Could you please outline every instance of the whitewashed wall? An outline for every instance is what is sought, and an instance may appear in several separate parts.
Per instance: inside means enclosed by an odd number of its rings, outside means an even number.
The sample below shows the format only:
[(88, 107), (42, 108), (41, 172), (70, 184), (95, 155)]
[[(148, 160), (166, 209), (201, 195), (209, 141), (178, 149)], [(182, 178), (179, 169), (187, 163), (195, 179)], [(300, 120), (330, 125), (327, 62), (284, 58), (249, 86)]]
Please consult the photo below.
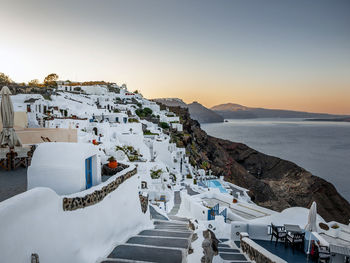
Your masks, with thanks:
[[(0, 261), (8, 263), (29, 263), (32, 253), (38, 253), (41, 262), (60, 263), (92, 263), (101, 257), (106, 257), (117, 244), (124, 242), (131, 236), (137, 234), (140, 230), (151, 227), (149, 211), (145, 214), (142, 213), (138, 194), (139, 179), (134, 175), (106, 197), (98, 204), (73, 211), (63, 211), (62, 205), (63, 197), (59, 196), (49, 188), (36, 188), (4, 201), (0, 203)], [(104, 183), (80, 193), (80, 197), (101, 188), (110, 181)], [(133, 166), (122, 172), (126, 172), (135, 167)], [(110, 180), (116, 179), (113, 176)]]

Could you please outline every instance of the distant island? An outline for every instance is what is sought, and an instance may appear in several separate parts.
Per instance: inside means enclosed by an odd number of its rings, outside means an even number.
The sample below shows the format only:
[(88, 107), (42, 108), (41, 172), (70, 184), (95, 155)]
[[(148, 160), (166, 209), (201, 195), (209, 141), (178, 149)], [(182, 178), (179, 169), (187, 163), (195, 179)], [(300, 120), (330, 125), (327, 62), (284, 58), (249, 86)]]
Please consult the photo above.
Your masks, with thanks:
[(350, 122), (350, 117), (344, 117), (342, 118), (322, 118), (308, 119), (303, 120), (305, 121), (320, 121), (335, 122)]
[(326, 120), (337, 119), (341, 120), (342, 119), (346, 119), (350, 118), (350, 116), (340, 115), (335, 115), (323, 113), (314, 113), (298, 111), (287, 110), (279, 109), (275, 109), (257, 108), (244, 106), (239, 104), (231, 103), (225, 103), (227, 104), (222, 104), (212, 107), (211, 110), (217, 113), (226, 119), (243, 119), (266, 118), (309, 118)]
[(178, 98), (160, 98), (158, 99), (153, 99), (153, 101), (164, 104), (165, 105), (169, 107), (175, 107), (188, 108), (191, 118), (192, 118), (200, 123), (211, 123), (222, 122), (224, 121), (224, 117), (223, 117), (217, 113), (205, 107), (199, 103), (197, 102), (193, 102), (189, 104), (186, 104), (185, 102)]
[(333, 121), (350, 122), (350, 116), (342, 115), (335, 115), (323, 113), (315, 113), (278, 109), (272, 109), (248, 107), (239, 104), (231, 103), (222, 104), (207, 108), (198, 102), (194, 102), (187, 104), (182, 100), (178, 98), (161, 98), (157, 99), (153, 99), (153, 101), (164, 104), (169, 107), (175, 107), (188, 108), (191, 118), (198, 121), (200, 123), (214, 123), (227, 121), (227, 119), (246, 119), (269, 118), (305, 118), (306, 121)]

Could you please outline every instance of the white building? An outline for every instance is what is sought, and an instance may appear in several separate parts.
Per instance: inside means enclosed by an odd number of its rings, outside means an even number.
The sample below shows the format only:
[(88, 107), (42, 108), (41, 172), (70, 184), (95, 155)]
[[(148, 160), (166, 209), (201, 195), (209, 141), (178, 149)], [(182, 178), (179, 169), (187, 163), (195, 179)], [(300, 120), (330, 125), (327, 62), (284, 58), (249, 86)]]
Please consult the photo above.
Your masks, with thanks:
[(62, 195), (70, 194), (82, 191), (100, 183), (101, 179), (100, 157), (99, 159), (97, 148), (91, 144), (77, 143), (43, 143), (38, 146), (33, 155), (32, 162), (27, 171), (28, 190), (37, 187), (47, 187), (53, 189), (57, 194)]

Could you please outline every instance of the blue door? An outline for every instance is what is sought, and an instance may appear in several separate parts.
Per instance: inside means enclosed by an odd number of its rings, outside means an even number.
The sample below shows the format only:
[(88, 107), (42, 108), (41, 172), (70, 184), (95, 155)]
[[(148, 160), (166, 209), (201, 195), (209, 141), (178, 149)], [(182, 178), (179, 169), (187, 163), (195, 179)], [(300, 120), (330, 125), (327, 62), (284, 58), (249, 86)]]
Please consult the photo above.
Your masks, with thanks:
[(86, 181), (86, 189), (90, 188), (92, 185), (92, 157), (90, 157), (85, 160), (85, 165)]
[(219, 204), (216, 205), (210, 209), (208, 211), (208, 220), (215, 220), (215, 216), (218, 215), (219, 215)]
[(127, 118), (125, 117), (123, 117), (123, 122), (126, 123), (127, 123)]

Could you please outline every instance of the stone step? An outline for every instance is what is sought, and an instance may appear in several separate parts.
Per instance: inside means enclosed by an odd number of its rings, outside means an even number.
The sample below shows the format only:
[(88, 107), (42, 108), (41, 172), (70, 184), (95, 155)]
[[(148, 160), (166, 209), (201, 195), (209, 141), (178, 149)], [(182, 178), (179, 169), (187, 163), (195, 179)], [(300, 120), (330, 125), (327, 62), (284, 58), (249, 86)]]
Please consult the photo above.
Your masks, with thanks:
[(142, 261), (160, 263), (182, 263), (183, 252), (179, 249), (172, 249), (153, 247), (138, 246), (128, 245), (121, 245), (116, 247), (108, 257), (108, 258), (121, 259), (126, 259), (136, 261)]
[(177, 231), (189, 231), (189, 228), (187, 227), (182, 227), (172, 226), (168, 226), (157, 225), (156, 224), (155, 229), (170, 230), (173, 231), (179, 230)]
[(155, 263), (153, 262), (146, 261), (142, 261), (136, 260), (138, 261), (133, 260), (123, 259), (106, 259), (102, 261), (99, 261), (99, 263)]
[(232, 253), (240, 253), (240, 250), (236, 249), (228, 248), (223, 248), (219, 247), (219, 252)]
[(167, 237), (184, 238), (190, 238), (190, 237), (192, 233), (190, 232), (175, 232), (159, 230), (143, 230), (145, 231), (141, 231), (138, 235), (143, 236), (158, 236)]
[(242, 254), (238, 253), (237, 254), (229, 253), (223, 253), (219, 252), (220, 257), (225, 260), (229, 260), (238, 261), (236, 260), (243, 261), (247, 261), (246, 257)]
[(149, 206), (151, 217), (152, 219), (161, 220), (168, 220), (167, 218), (159, 213), (150, 205)]
[(152, 237), (134, 236), (129, 239), (126, 243), (129, 244), (136, 244), (149, 246), (162, 247), (177, 248), (184, 249), (188, 249), (189, 245), (190, 245), (188, 239), (180, 238), (157, 237)]
[(155, 224), (153, 225), (169, 226), (179, 226), (183, 227), (181, 226), (188, 227), (189, 225), (190, 224), (183, 222), (167, 221), (154, 221), (153, 223)]
[(226, 244), (220, 244), (219, 242), (218, 247), (219, 248), (230, 248), (230, 246)]
[(168, 214), (169, 219), (178, 221), (189, 222), (189, 219), (181, 217), (179, 217), (174, 215)]

